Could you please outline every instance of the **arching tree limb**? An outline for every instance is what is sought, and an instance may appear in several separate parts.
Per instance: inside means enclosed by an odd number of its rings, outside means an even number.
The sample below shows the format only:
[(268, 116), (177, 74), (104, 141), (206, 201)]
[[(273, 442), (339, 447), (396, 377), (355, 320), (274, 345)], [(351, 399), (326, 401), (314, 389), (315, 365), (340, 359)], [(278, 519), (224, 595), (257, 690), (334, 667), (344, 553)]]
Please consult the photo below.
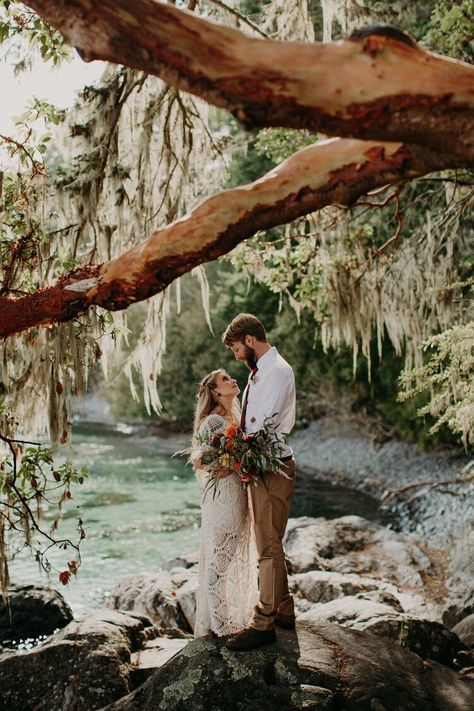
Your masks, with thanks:
[(144, 241), (115, 259), (100, 266), (84, 267), (65, 276), (55, 285), (21, 298), (0, 298), (0, 339), (34, 326), (70, 319), (95, 304), (110, 310), (124, 309), (132, 303), (148, 298), (162, 290), (175, 279), (203, 262), (210, 261), (232, 250), (238, 243), (261, 230), (285, 223), (330, 204), (350, 205), (368, 191), (382, 185), (412, 178), (447, 166), (441, 153), (397, 143), (368, 142), (350, 139), (330, 139), (301, 150), (255, 182), (219, 193), (205, 200), (186, 216), (153, 233)]
[(349, 40), (330, 44), (289, 43), (250, 37), (232, 28), (220, 26), (172, 5), (149, 0), (28, 0), (27, 4), (61, 32), (86, 60), (101, 59), (139, 69), (161, 77), (166, 83), (193, 93), (213, 104), (228, 109), (247, 126), (282, 126), (309, 129), (331, 135), (409, 142), (432, 147), (463, 160), (465, 166), (474, 164), (474, 66), (425, 51), (400, 32), (389, 30), (368, 30)]

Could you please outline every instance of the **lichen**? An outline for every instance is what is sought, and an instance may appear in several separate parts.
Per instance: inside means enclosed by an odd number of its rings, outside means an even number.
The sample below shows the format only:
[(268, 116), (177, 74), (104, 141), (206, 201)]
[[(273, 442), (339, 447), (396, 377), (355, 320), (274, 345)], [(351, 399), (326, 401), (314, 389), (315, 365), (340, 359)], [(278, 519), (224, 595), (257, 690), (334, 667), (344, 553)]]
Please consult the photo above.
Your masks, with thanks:
[(289, 684), (297, 684), (298, 680), (296, 676), (290, 672), (287, 666), (279, 659), (277, 659), (274, 666), (277, 677), (282, 679)]
[[(239, 655), (231, 652), (224, 647), (221, 650), (221, 654), (222, 658), (226, 663), (231, 675), (232, 681), (239, 681), (252, 675), (252, 671), (246, 662), (241, 663)], [(245, 655), (244, 657), (241, 659), (245, 659)]]
[(202, 674), (202, 670), (198, 668), (194, 668), (181, 677), (179, 680), (165, 687), (163, 691), (163, 696), (159, 708), (168, 711), (171, 704), (178, 702), (182, 702), (191, 697), (194, 693), (195, 685), (200, 681)]
[(215, 644), (212, 640), (205, 637), (200, 637), (202, 638), (198, 638), (183, 648), (180, 653), (183, 656), (191, 658), (191, 657), (198, 656), (205, 652), (209, 651), (215, 648)]

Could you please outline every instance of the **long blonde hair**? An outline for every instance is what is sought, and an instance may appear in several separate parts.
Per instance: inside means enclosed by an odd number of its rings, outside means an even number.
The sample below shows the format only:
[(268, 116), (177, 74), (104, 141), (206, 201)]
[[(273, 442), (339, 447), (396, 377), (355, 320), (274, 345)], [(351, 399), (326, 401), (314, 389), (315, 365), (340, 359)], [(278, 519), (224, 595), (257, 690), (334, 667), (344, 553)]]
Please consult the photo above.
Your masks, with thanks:
[[(194, 420), (193, 432), (195, 435), (198, 431), (202, 421), (214, 410), (219, 403), (213, 392), (216, 387), (216, 379), (218, 374), (227, 375), (226, 371), (222, 369), (216, 369), (205, 376), (199, 384), (196, 397), (197, 401)], [(240, 418), (240, 406), (237, 398), (233, 399), (231, 411), (233, 417), (237, 423)]]

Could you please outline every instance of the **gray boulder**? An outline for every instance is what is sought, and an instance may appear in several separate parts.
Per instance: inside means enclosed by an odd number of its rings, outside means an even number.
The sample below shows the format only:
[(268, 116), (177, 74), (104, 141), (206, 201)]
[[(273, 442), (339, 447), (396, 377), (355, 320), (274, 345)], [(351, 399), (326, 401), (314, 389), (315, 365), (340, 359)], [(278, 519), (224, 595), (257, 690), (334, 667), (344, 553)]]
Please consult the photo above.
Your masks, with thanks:
[(187, 569), (195, 566), (198, 562), (198, 553), (193, 553), (187, 555), (172, 559), (165, 562), (161, 567), (162, 570), (165, 570), (170, 572), (177, 568), (183, 568)]
[(132, 653), (141, 648), (147, 639), (153, 637), (153, 627), (148, 619), (107, 610), (102, 610), (81, 620), (69, 623), (64, 629), (29, 652), (0, 655), (0, 711), (11, 711), (15, 709), (34, 709), (38, 711), (93, 711), (129, 693), (132, 688), (130, 681), (131, 668), (130, 663)]
[(198, 585), (198, 569), (196, 567), (184, 570), (174, 569), (171, 574), (172, 583), (174, 587), (177, 603), (187, 622), (190, 630), (194, 630), (196, 611), (196, 597)]
[(284, 542), (285, 549), (291, 573), (300, 573), (310, 570), (329, 570), (344, 573), (354, 573), (382, 578), (400, 587), (408, 587), (417, 592), (424, 592), (423, 573), (431, 569), (431, 561), (408, 535), (395, 532), (380, 525), (357, 516), (346, 516), (331, 520), (305, 517), (289, 520)]
[(474, 648), (474, 614), (471, 614), (461, 620), (453, 629), (453, 631), (466, 646), (470, 648)]
[[(107, 604), (109, 608), (131, 611), (148, 616), (157, 626), (168, 627), (174, 627), (191, 632), (193, 619), (193, 605), (189, 598), (189, 587), (183, 589), (184, 581), (183, 577), (187, 571), (183, 568), (178, 568), (174, 580), (171, 572), (162, 570), (155, 574), (145, 574), (127, 577), (113, 590), (108, 599)], [(181, 607), (179, 598), (186, 608), (186, 615)], [(178, 600), (177, 587), (181, 592)], [(195, 576), (195, 572), (189, 574)]]
[(360, 595), (356, 597), (350, 596), (339, 598), (330, 602), (313, 604), (311, 608), (299, 616), (298, 620), (316, 625), (322, 622), (333, 622), (348, 628), (367, 632), (395, 642), (401, 646), (416, 653), (424, 659), (431, 659), (450, 666), (464, 646), (455, 633), (451, 631), (438, 622), (417, 618), (401, 613), (398, 601), (388, 594), (370, 593), (364, 597)]
[(287, 711), (337, 709), (348, 711), (470, 711), (474, 703), (474, 682), (435, 662), (424, 663), (418, 656), (376, 636), (328, 624), (313, 625), (298, 622), (296, 633), (279, 632), (277, 644), (240, 654), (226, 650), (224, 639), (214, 640), (203, 638), (193, 641), (131, 694), (106, 707), (103, 711), (198, 711), (247, 711), (254, 708), (260, 711)]
[[(364, 576), (353, 573), (339, 573), (334, 571), (318, 570), (301, 573), (290, 576), (289, 580), (291, 589), (295, 596), (297, 605), (301, 609), (309, 609), (307, 602), (311, 603), (326, 602), (342, 597), (371, 593), (377, 594), (380, 599), (392, 599), (392, 606), (398, 607), (399, 611), (403, 611), (422, 616), (426, 616), (428, 611), (426, 603), (422, 595), (400, 590), (394, 585), (382, 579), (368, 576)], [(303, 606), (300, 601), (304, 601)]]
[(468, 593), (463, 590), (459, 593), (457, 593), (450, 598), (442, 616), (443, 622), (449, 627), (453, 627), (468, 616), (474, 613), (474, 589), (471, 578), (471, 587)]
[(11, 617), (2, 597), (0, 597), (0, 641), (4, 642), (38, 638), (44, 635), (49, 635), (68, 624), (73, 618), (72, 610), (59, 592), (47, 586), (31, 585), (12, 585), (8, 591), (8, 599)]

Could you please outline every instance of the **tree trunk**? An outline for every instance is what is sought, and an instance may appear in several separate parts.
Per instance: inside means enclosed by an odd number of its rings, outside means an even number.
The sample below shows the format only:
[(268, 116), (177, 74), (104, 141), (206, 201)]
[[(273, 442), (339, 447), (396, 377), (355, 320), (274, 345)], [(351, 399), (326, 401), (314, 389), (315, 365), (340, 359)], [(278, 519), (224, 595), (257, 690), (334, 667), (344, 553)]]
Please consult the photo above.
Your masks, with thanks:
[(109, 310), (123, 309), (135, 302), (146, 299), (162, 290), (175, 279), (203, 262), (210, 261), (232, 250), (238, 243), (262, 230), (287, 222), (331, 204), (351, 205), (361, 195), (377, 187), (398, 181), (409, 180), (432, 170), (445, 167), (442, 156), (430, 150), (394, 143), (378, 143), (347, 139), (329, 139), (303, 149), (251, 184), (224, 191), (205, 200), (186, 216), (153, 233), (145, 240), (110, 262), (78, 269), (65, 276), (55, 285), (20, 298), (0, 298), (0, 339), (34, 326), (70, 319), (95, 304)]
[(357, 31), (349, 40), (329, 44), (284, 42), (250, 37), (235, 29), (218, 25), (194, 14), (154, 0), (74, 0), (27, 0), (27, 4), (61, 32), (86, 60), (100, 59), (132, 67), (160, 77), (167, 83), (201, 97), (211, 104), (228, 109), (246, 126), (282, 126), (308, 129), (329, 135), (411, 142), (429, 146), (474, 165), (474, 66), (423, 50), (409, 37), (395, 28), (375, 27)]
[[(55, 285), (21, 298), (0, 298), (0, 339), (38, 325), (71, 319), (95, 304), (114, 311), (156, 294), (181, 275), (204, 262), (216, 259), (256, 232), (287, 222), (331, 204), (349, 205), (371, 189), (441, 169), (474, 166), (474, 66), (426, 52), (395, 28), (363, 30), (347, 41), (330, 44), (287, 43), (251, 38), (232, 28), (220, 26), (175, 7), (152, 0), (101, 0), (29, 0), (28, 4), (62, 32), (87, 60), (98, 58), (130, 66), (158, 76), (174, 86), (195, 93), (210, 102), (230, 110), (247, 125), (289, 126), (359, 137), (371, 137), (371, 141), (340, 139), (324, 141), (301, 151), (252, 184), (221, 192), (205, 200), (186, 216), (157, 231), (118, 258), (99, 266), (87, 266), (66, 275)], [(385, 143), (388, 138), (403, 143)]]

